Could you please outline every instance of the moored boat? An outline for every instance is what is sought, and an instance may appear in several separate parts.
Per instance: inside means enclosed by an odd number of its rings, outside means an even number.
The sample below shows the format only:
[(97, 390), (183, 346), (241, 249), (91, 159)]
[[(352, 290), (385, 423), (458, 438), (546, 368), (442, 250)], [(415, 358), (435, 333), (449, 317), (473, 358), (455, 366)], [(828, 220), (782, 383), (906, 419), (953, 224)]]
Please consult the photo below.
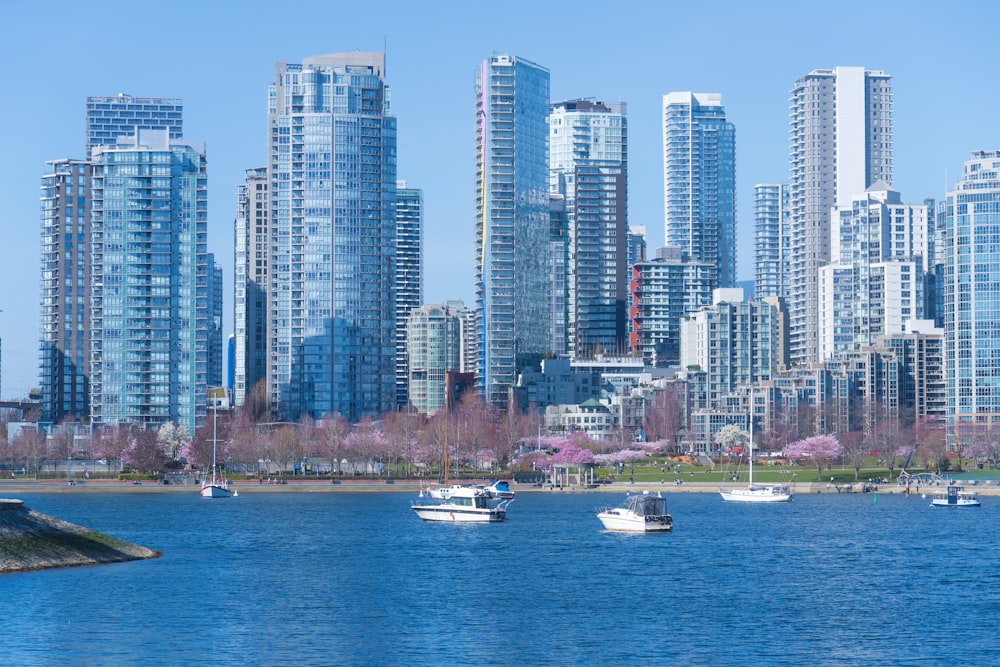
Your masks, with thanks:
[(945, 492), (935, 494), (932, 499), (930, 505), (933, 507), (980, 507), (981, 503), (976, 492), (966, 490), (961, 486), (952, 484), (947, 487)]
[(672, 516), (667, 513), (666, 500), (659, 492), (651, 494), (647, 491), (642, 494), (631, 494), (619, 505), (615, 507), (606, 507), (596, 515), (606, 530), (630, 532), (667, 532), (672, 530)]
[(508, 480), (497, 480), (484, 487), (488, 496), (492, 499), (508, 500), (514, 498), (514, 492), (510, 487)]
[(413, 504), (412, 508), (418, 517), (426, 521), (435, 521), (459, 523), (478, 523), (499, 522), (505, 519), (508, 506), (514, 500), (510, 499), (502, 500), (495, 505), (491, 504), (488, 494), (483, 490), (470, 487), (460, 487), (452, 490), (448, 499), (436, 504)]

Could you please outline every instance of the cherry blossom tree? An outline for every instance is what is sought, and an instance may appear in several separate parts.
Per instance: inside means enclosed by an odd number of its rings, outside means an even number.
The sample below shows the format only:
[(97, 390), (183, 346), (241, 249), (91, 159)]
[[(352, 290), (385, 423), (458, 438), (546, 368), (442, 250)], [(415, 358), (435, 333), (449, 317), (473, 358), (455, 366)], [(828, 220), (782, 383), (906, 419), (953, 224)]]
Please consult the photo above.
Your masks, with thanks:
[(157, 433), (158, 437), (164, 448), (169, 461), (174, 461), (178, 458), (180, 451), (183, 446), (190, 438), (187, 427), (171, 421), (161, 425)]
[(551, 463), (562, 463), (589, 464), (594, 462), (594, 453), (589, 449), (580, 447), (568, 441), (551, 457)]
[(735, 424), (727, 424), (717, 431), (714, 438), (714, 443), (720, 447), (723, 452), (732, 453), (737, 453), (749, 443), (749, 437), (748, 433)]
[(375, 427), (370, 418), (365, 417), (345, 440), (346, 448), (364, 461), (365, 468), (364, 473), (368, 473), (370, 464), (382, 459), (385, 451), (386, 441), (382, 433)]
[(811, 460), (817, 467), (818, 478), (822, 478), (824, 468), (828, 467), (841, 456), (843, 448), (838, 439), (832, 435), (816, 435), (792, 443), (786, 447), (785, 453), (788, 458), (797, 461)]

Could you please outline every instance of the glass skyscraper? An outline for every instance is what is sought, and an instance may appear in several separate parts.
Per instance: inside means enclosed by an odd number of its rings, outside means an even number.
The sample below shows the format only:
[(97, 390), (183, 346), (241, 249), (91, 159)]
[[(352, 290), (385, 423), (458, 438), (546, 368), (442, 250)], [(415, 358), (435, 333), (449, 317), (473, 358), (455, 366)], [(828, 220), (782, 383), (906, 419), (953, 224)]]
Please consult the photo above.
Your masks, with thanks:
[(945, 374), (947, 381), (947, 432), (952, 443), (960, 447), (975, 442), (993, 442), (1000, 426), (1000, 253), (1000, 151), (976, 151), (965, 164), (963, 178), (947, 196), (943, 205), (945, 280), (944, 290)]
[(550, 192), (564, 196), (568, 221), (568, 340), (570, 353), (576, 357), (623, 350), (627, 345), (627, 119), (625, 103), (610, 104), (584, 99), (552, 103), (549, 121), (550, 161)]
[(92, 155), (94, 147), (101, 145), (113, 145), (119, 136), (132, 135), (138, 129), (166, 129), (171, 139), (180, 139), (183, 135), (183, 103), (181, 99), (167, 98), (141, 97), (124, 94), (119, 94), (115, 96), (91, 96), (86, 99), (86, 153), (88, 160)]
[(735, 126), (727, 120), (720, 93), (673, 92), (664, 95), (662, 112), (663, 134), (665, 216), (665, 245), (679, 247), (683, 254), (695, 261), (710, 262), (716, 266), (716, 287), (734, 287), (736, 280), (736, 189)]
[(408, 188), (406, 181), (397, 181), (396, 220), (397, 225), (396, 240), (396, 405), (402, 410), (408, 403), (408, 383), (407, 321), (412, 310), (421, 306), (423, 298), (423, 259), (422, 246), (423, 202), (422, 189)]
[(754, 293), (756, 298), (761, 299), (771, 296), (782, 296), (787, 292), (783, 281), (788, 274), (788, 248), (791, 241), (788, 232), (789, 212), (788, 189), (785, 184), (756, 184), (754, 190), (755, 268), (755, 280)]
[[(91, 190), (94, 152), (102, 146), (117, 149), (119, 140), (134, 144), (139, 130), (161, 130), (171, 139), (179, 139), (183, 132), (183, 104), (180, 99), (145, 97), (120, 94), (113, 96), (91, 96), (86, 98), (86, 160), (52, 160), (52, 170), (42, 178), (42, 234), (40, 376), (42, 399), (42, 420), (84, 419), (91, 415), (91, 403), (104, 397), (91, 394), (92, 364), (97, 368), (104, 356), (99, 354), (92, 360), (93, 317), (93, 290), (105, 278), (95, 273), (99, 265), (93, 261), (92, 235), (101, 235), (105, 222), (104, 211), (93, 207)], [(130, 198), (144, 190), (140, 180), (150, 176), (150, 166), (106, 166), (113, 182), (126, 175), (132, 179), (127, 188), (116, 185), (111, 191), (114, 197)], [(131, 200), (129, 225), (152, 213), (141, 195)], [(125, 410), (111, 418), (120, 421), (145, 413), (138, 409), (132, 412)], [(137, 240), (129, 249), (141, 253), (148, 247)], [(130, 304), (139, 304), (138, 297), (130, 292)], [(162, 245), (157, 245), (158, 258), (162, 259)], [(93, 415), (106, 413), (99, 405)], [(157, 200), (160, 207), (173, 199)], [(112, 225), (125, 224), (114, 219)]]
[(549, 70), (524, 59), (508, 55), (494, 55), (482, 63), (475, 76), (476, 141), (476, 287), (479, 342), (478, 380), (486, 402), (500, 408), (507, 404), (508, 392), (521, 368), (539, 363), (550, 346), (550, 245), (548, 132), (549, 94)]
[(336, 412), (350, 420), (379, 415), (394, 409), (396, 403), (395, 324), (396, 224), (396, 119), (390, 115), (389, 90), (385, 82), (384, 53), (347, 52), (305, 58), (301, 64), (277, 63), (274, 83), (269, 86), (269, 195), (270, 199), (268, 361), (268, 399), (282, 418), (295, 419), (306, 413), (318, 418)]
[(90, 415), (89, 368), (90, 364), (91, 264), (90, 165), (87, 161), (66, 159), (49, 162), (51, 172), (42, 177), (41, 199), (41, 289), (40, 387), (42, 398), (42, 421), (54, 422), (67, 418), (79, 421)]
[(93, 149), (92, 206), (92, 419), (95, 424), (136, 423), (154, 425), (170, 421), (185, 425), (191, 433), (204, 417), (208, 367), (209, 270), (207, 252), (207, 186), (205, 149), (201, 143), (169, 138), (167, 130), (138, 130), (134, 137), (120, 136), (117, 144)]
[(267, 341), (268, 320), (269, 256), (270, 224), (269, 185), (266, 166), (246, 169), (244, 182), (239, 186), (235, 222), (233, 369), (233, 405), (242, 406), (255, 385), (266, 380), (268, 368)]

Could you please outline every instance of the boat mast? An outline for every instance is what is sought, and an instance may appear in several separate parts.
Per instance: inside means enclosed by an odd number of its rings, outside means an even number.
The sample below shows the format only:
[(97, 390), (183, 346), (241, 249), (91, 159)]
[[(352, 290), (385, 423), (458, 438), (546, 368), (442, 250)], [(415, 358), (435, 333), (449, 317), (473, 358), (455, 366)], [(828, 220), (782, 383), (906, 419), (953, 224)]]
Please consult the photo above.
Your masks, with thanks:
[(749, 408), (748, 412), (749, 420), (749, 445), (748, 449), (749, 453), (749, 487), (753, 489), (753, 421), (754, 423), (753, 384), (750, 385), (749, 402)]
[(217, 435), (217, 407), (213, 406), (213, 448), (212, 471), (212, 481), (215, 482), (217, 478), (216, 467), (216, 457)]

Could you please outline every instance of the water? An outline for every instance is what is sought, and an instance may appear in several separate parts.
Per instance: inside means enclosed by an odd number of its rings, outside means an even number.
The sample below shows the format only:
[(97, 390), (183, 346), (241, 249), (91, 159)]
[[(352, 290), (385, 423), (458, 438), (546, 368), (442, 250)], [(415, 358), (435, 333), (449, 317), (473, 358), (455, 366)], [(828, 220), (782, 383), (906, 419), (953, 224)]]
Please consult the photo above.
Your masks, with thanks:
[(22, 496), (31, 508), (164, 552), (157, 560), (0, 576), (3, 634), (0, 662), (6, 665), (399, 665), (885, 665), (1000, 664), (1000, 646), (992, 626), (1000, 611), (1000, 561), (995, 536), (1000, 517), (1000, 498), (985, 498), (982, 509), (933, 509), (919, 496), (805, 495), (786, 505), (754, 506), (723, 503), (716, 494), (685, 493), (668, 495), (675, 531), (657, 536), (605, 533), (594, 514), (599, 505), (619, 502), (620, 494), (520, 493), (502, 525), (423, 524), (408, 508), (413, 495), (404, 493), (322, 493), (254, 494), (248, 491), (236, 499), (209, 501), (192, 494), (62, 494)]

